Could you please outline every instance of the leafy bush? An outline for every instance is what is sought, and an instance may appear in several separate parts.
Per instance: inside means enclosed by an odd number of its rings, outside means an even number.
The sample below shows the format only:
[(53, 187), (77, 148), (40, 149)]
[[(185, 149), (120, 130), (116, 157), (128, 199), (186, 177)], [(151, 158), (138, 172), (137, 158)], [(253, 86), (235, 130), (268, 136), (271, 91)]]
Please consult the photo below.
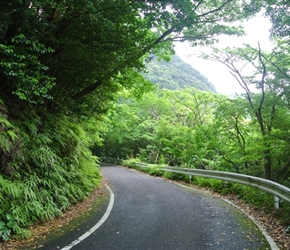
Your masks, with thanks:
[(138, 165), (136, 163), (140, 162), (140, 159), (136, 158), (133, 159), (128, 159), (123, 162), (123, 165), (128, 167), (131, 168), (137, 169), (141, 171), (149, 174), (155, 176), (162, 176), (164, 172), (162, 171), (160, 166), (155, 165), (151, 165), (149, 164), (145, 167), (136, 166)]
[(157, 166), (151, 166), (147, 168), (143, 168), (142, 170), (147, 173), (154, 176), (163, 176), (163, 172), (164, 173), (161, 169), (161, 167)]
[(188, 182), (188, 175), (180, 174), (181, 173), (166, 172), (162, 171), (163, 173), (163, 177), (168, 179), (175, 180), (181, 180), (185, 181), (187, 180)]
[(90, 146), (94, 143), (93, 136), (84, 129), (86, 120), (78, 120), (64, 115), (60, 116), (55, 116), (45, 113), (39, 114), (32, 109), (18, 114), (18, 119), (11, 119), (6, 115), (0, 112), (0, 164), (0, 239), (7, 240), (13, 235), (19, 237), (28, 237), (29, 233), (25, 228), (40, 220), (45, 220), (54, 218), (60, 215), (72, 205), (86, 198), (99, 183), (100, 178), (97, 158), (91, 155)]
[(130, 168), (137, 168), (136, 163), (136, 162), (140, 162), (139, 159), (135, 158), (130, 158), (128, 159), (127, 159), (123, 161), (123, 165)]

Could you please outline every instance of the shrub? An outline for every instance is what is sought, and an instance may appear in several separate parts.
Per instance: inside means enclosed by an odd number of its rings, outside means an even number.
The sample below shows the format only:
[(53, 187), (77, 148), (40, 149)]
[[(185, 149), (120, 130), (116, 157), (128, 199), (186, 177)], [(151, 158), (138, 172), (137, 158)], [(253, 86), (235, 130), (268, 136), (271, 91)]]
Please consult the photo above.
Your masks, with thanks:
[(99, 183), (100, 178), (97, 158), (91, 155), (90, 147), (93, 141), (89, 133), (84, 129), (86, 120), (80, 120), (74, 119), (65, 115), (58, 115), (56, 116), (43, 112), (39, 115), (34, 109), (28, 111), (22, 110), (22, 113), (13, 112), (16, 118), (12, 119), (7, 116), (0, 115), (0, 137), (0, 200), (1, 204), (0, 209), (0, 237), (4, 240), (8, 240), (10, 236), (25, 237), (29, 236), (29, 232), (25, 228), (40, 220), (45, 220), (54, 218), (61, 215), (62, 211), (69, 209), (71, 205), (85, 199), (94, 189)]

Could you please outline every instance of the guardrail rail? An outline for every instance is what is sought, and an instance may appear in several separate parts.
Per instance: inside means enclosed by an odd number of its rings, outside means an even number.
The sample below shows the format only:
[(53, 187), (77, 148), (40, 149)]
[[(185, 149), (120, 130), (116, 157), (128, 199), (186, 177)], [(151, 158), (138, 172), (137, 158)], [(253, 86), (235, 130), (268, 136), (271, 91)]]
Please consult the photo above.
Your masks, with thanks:
[[(249, 186), (255, 187), (263, 191), (274, 195), (274, 207), (279, 209), (279, 198), (284, 200), (290, 202), (290, 188), (273, 181), (261, 178), (248, 175), (220, 171), (208, 170), (175, 167), (154, 165), (155, 164), (150, 164), (139, 162), (134, 164), (139, 167), (160, 167), (160, 169), (164, 171), (190, 175), (191, 176), (195, 176), (207, 178), (211, 178), (226, 181), (237, 183)], [(123, 159), (107, 158), (99, 158), (101, 162), (117, 164), (123, 164)]]
[[(248, 175), (220, 171), (206, 170), (199, 169), (183, 168), (177, 167), (161, 166), (160, 169), (164, 171), (190, 175), (191, 176), (196, 176), (200, 177), (217, 179), (225, 181), (233, 182), (249, 186), (255, 187), (261, 190), (274, 195), (274, 207), (279, 209), (279, 198), (284, 200), (290, 202), (290, 188), (282, 185), (276, 182), (261, 178)], [(148, 165), (145, 163), (136, 163), (136, 166), (143, 167), (149, 167), (154, 165)]]
[(99, 160), (102, 162), (106, 163), (121, 164), (123, 163), (123, 159), (109, 158), (103, 157), (99, 157)]

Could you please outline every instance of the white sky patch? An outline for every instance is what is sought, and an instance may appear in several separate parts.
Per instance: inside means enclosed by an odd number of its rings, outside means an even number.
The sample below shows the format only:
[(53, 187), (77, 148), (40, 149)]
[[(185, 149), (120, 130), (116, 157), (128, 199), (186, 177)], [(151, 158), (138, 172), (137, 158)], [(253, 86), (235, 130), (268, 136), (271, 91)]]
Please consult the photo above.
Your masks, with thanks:
[[(228, 68), (221, 63), (203, 59), (199, 58), (199, 56), (202, 52), (209, 53), (211, 52), (211, 47), (190, 47), (189, 43), (184, 42), (182, 43), (176, 43), (175, 46), (176, 54), (181, 57), (184, 61), (188, 63), (194, 68), (199, 71), (209, 79), (209, 81), (213, 83), (218, 93), (219, 93), (231, 96), (232, 95), (244, 93), (244, 91), (235, 79), (230, 73)], [(247, 35), (242, 37), (232, 36), (226, 36), (224, 35), (219, 37), (219, 43), (214, 45), (214, 47), (222, 48), (227, 47), (241, 47), (245, 44), (249, 44), (254, 47), (258, 47), (258, 42), (260, 43), (261, 49), (267, 51), (271, 50), (272, 46), (269, 40), (269, 30), (271, 27), (270, 21), (260, 15), (256, 16), (248, 21), (243, 23), (246, 34)]]

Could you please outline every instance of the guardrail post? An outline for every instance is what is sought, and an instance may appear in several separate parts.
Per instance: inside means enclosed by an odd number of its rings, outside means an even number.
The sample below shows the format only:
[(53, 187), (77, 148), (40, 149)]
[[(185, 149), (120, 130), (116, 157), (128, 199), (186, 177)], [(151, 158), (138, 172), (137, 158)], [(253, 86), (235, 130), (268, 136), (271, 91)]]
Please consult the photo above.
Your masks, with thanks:
[(192, 175), (189, 175), (189, 181), (191, 184), (192, 180)]
[(279, 197), (275, 196), (274, 197), (274, 207), (275, 209), (279, 209)]

